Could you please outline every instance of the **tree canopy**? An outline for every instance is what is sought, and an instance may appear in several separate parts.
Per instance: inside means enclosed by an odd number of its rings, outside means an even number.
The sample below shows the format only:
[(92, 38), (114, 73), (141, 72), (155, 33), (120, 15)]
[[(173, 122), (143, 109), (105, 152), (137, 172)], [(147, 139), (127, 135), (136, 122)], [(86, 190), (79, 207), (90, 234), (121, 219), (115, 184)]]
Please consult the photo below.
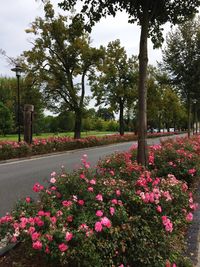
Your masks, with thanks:
[(132, 102), (136, 99), (137, 93), (137, 88), (138, 68), (138, 63), (135, 57), (128, 58), (124, 47), (121, 47), (119, 39), (109, 43), (105, 51), (105, 56), (102, 63), (99, 67), (99, 72), (95, 74), (94, 72), (92, 75), (91, 81), (90, 83), (93, 94), (97, 101), (97, 105), (103, 104), (112, 108), (115, 112), (119, 112), (119, 117), (120, 127), (119, 131), (122, 136), (124, 133), (124, 110), (130, 100)]
[[(138, 148), (137, 159), (140, 164), (147, 165), (147, 145), (146, 141), (147, 125), (147, 116), (146, 118), (147, 108), (146, 104), (147, 98), (147, 89), (146, 85), (148, 56), (147, 47), (147, 43), (148, 37), (151, 37), (155, 47), (159, 46), (163, 40), (162, 33), (162, 25), (168, 22), (175, 24), (180, 23), (193, 16), (193, 14), (198, 12), (198, 8), (200, 5), (200, 0), (122, 0), (109, 0), (111, 1), (103, 0), (99, 1), (93, 0), (81, 0), (82, 4), (81, 11), (82, 17), (90, 18), (89, 19), (88, 27), (90, 31), (92, 26), (103, 17), (110, 15), (115, 16), (118, 11), (124, 11), (127, 13), (129, 22), (132, 23), (137, 22), (141, 27), (140, 45), (139, 54), (139, 71), (138, 94), (138, 101), (139, 99), (138, 108), (139, 109), (138, 116)], [(78, 0), (62, 0), (59, 5), (65, 10), (69, 10), (77, 4)]]
[(75, 119), (74, 138), (80, 138), (81, 125), (83, 108), (86, 102), (85, 93), (85, 83), (86, 75), (101, 57), (102, 53), (101, 49), (94, 48), (90, 46), (90, 39), (88, 34), (84, 29), (84, 24), (82, 20), (74, 15), (70, 17), (59, 15), (55, 17), (53, 7), (48, 1), (44, 6), (45, 14), (45, 18), (38, 18), (32, 23), (31, 28), (26, 32), (33, 33), (35, 37), (32, 50), (24, 52), (24, 56), (28, 67), (29, 74), (35, 77), (38, 84), (42, 90), (48, 105), (51, 109), (58, 108), (64, 105), (67, 108), (75, 113)]
[(199, 86), (200, 88), (200, 27), (199, 18), (197, 18), (186, 22), (179, 26), (168, 34), (167, 39), (166, 46), (163, 52), (163, 64), (164, 68), (168, 71), (170, 78), (173, 84), (181, 95), (183, 100), (187, 103), (188, 115), (188, 135), (190, 135), (191, 119), (191, 106), (193, 101), (200, 99)]

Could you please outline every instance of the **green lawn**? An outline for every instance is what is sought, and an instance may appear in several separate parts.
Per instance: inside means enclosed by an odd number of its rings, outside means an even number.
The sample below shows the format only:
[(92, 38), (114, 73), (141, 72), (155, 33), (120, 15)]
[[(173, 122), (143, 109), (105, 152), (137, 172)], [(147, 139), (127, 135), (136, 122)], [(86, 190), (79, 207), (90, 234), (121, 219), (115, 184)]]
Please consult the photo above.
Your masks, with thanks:
[[(69, 132), (65, 133), (43, 133), (39, 135), (33, 135), (33, 138), (46, 138), (50, 137), (67, 136), (73, 137), (74, 135), (74, 133), (72, 132)], [(116, 132), (104, 131), (105, 132), (95, 131), (90, 131), (86, 132), (82, 132), (81, 134), (81, 137), (94, 136), (101, 136), (109, 134), (116, 134)], [(18, 135), (16, 134), (14, 135), (8, 135), (4, 136), (0, 135), (0, 141), (17, 141), (18, 139)], [(23, 141), (23, 135), (21, 135), (22, 139)]]

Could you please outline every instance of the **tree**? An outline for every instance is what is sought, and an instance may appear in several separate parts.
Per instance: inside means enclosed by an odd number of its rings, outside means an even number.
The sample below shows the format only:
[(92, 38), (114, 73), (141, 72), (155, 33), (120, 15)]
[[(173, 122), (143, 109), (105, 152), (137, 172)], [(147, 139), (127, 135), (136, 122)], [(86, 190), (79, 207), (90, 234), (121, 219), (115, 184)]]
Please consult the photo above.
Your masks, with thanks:
[(120, 41), (116, 40), (108, 44), (102, 64), (99, 68), (99, 73), (93, 73), (90, 82), (92, 92), (97, 101), (97, 105), (104, 103), (106, 107), (108, 104), (115, 112), (119, 112), (119, 118), (120, 130), (119, 128), (120, 135), (124, 135), (124, 112), (125, 106), (131, 99), (133, 102), (136, 97), (137, 71), (137, 62), (134, 57), (128, 58), (126, 53), (125, 48), (120, 46)]
[(166, 47), (163, 52), (163, 57), (164, 67), (169, 73), (171, 79), (173, 83), (176, 87), (187, 105), (188, 117), (188, 136), (190, 136), (191, 126), (191, 113), (192, 103), (193, 99), (197, 99), (200, 98), (199, 90), (200, 82), (200, 26), (199, 19), (188, 21), (181, 25), (176, 29), (168, 34), (167, 43)]
[[(138, 126), (138, 148), (137, 159), (140, 164), (147, 165), (147, 145), (146, 141), (147, 123), (146, 113), (147, 107), (146, 103), (147, 95), (146, 83), (147, 73), (147, 65), (148, 61), (147, 44), (148, 37), (151, 37), (155, 47), (159, 46), (163, 40), (162, 33), (162, 25), (169, 21), (174, 24), (182, 22), (188, 18), (192, 17), (195, 12), (198, 12), (198, 8), (200, 4), (199, 0), (156, 0), (109, 0), (111, 1), (103, 0), (99, 1), (93, 0), (81, 0), (83, 3), (81, 13), (89, 18), (90, 26), (107, 15), (111, 15), (115, 16), (118, 11), (124, 10), (129, 15), (129, 22), (133, 23), (137, 21), (141, 28), (139, 55), (139, 71), (138, 94), (139, 102), (138, 104), (139, 108), (138, 117), (139, 121)], [(59, 5), (65, 10), (70, 10), (79, 1), (75, 0), (62, 0)]]
[(59, 15), (55, 18), (53, 7), (48, 0), (44, 6), (45, 14), (45, 18), (36, 18), (35, 22), (32, 23), (32, 27), (27, 31), (35, 34), (35, 38), (33, 42), (33, 46), (32, 50), (24, 52), (24, 56), (28, 65), (29, 75), (33, 75), (42, 90), (49, 108), (54, 109), (59, 109), (65, 104), (67, 108), (75, 113), (74, 138), (80, 138), (83, 108), (86, 104), (85, 89), (85, 83), (86, 75), (101, 57), (102, 53), (101, 49), (98, 49), (90, 47), (90, 39), (84, 28), (83, 20), (77, 17), (78, 16), (67, 17)]
[(105, 120), (106, 121), (113, 120), (115, 118), (114, 115), (113, 111), (109, 108), (105, 108), (99, 107), (99, 108), (96, 113), (96, 116), (101, 118)]
[(1, 132), (4, 136), (5, 135), (10, 132), (13, 126), (13, 121), (12, 114), (9, 109), (9, 108), (5, 106), (1, 101), (0, 104), (0, 134)]

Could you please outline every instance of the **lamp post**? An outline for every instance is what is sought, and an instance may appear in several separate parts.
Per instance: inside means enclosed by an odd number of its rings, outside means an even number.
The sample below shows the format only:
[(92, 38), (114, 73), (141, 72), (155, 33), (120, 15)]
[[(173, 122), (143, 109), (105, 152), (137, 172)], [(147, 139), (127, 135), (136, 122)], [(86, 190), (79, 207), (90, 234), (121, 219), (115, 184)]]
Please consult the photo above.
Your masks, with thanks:
[(17, 81), (17, 97), (18, 101), (17, 99), (18, 105), (17, 103), (18, 107), (18, 120), (17, 118), (18, 124), (18, 142), (22, 141), (21, 140), (20, 133), (20, 90), (19, 81), (21, 74), (22, 70), (23, 71), (21, 67), (18, 65), (16, 65), (15, 68), (12, 68), (11, 71), (14, 71), (16, 73)]

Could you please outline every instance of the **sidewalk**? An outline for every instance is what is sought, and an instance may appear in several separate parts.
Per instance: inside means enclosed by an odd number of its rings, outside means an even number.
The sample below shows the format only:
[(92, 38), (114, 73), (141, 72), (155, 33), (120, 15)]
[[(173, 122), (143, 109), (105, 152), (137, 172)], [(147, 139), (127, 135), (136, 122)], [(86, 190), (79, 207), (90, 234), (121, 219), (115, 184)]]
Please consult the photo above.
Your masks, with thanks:
[(193, 221), (188, 230), (186, 240), (187, 244), (187, 248), (186, 255), (187, 256), (191, 259), (194, 265), (194, 267), (200, 267), (200, 183), (197, 187), (195, 195), (195, 203), (196, 201), (199, 205), (198, 209), (194, 212), (194, 214)]

